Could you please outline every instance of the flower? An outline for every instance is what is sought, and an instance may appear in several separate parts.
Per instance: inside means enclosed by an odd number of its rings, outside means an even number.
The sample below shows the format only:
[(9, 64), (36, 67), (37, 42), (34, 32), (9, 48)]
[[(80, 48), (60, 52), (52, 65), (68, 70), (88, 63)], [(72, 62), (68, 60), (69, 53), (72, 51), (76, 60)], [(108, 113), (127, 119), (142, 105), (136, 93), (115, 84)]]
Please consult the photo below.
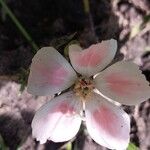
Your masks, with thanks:
[[(88, 132), (95, 142), (110, 149), (126, 149), (129, 143), (130, 123), (130, 118), (121, 108), (113, 103), (113, 100), (126, 105), (135, 105), (142, 102), (150, 97), (150, 90), (149, 85), (144, 76), (136, 65), (132, 62), (122, 61), (116, 63), (109, 67), (107, 67), (115, 55), (117, 48), (117, 42), (112, 39), (95, 44), (84, 50), (82, 50), (80, 46), (74, 44), (69, 46), (69, 56), (73, 69), (65, 58), (56, 50), (52, 47), (44, 47), (37, 52), (32, 61), (27, 89), (29, 93), (36, 95), (53, 95), (69, 88), (70, 87), (69, 91), (58, 96), (48, 102), (37, 111), (32, 122), (32, 132), (34, 137), (42, 144), (49, 140), (56, 142), (63, 142), (72, 139), (77, 133), (81, 125), (83, 113), (85, 116), (85, 120)], [(95, 92), (96, 88), (99, 92)]]

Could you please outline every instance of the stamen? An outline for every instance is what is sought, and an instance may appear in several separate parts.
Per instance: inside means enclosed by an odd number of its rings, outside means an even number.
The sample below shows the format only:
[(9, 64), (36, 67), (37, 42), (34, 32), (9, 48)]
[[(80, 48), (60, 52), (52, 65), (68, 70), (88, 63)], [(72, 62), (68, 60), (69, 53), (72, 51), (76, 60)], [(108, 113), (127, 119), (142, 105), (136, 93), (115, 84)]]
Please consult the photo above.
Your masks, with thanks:
[(79, 96), (82, 101), (85, 101), (87, 98), (88, 100), (88, 98), (91, 94), (94, 88), (93, 81), (91, 79), (82, 77), (80, 78), (76, 81), (76, 82), (73, 90), (77, 96)]

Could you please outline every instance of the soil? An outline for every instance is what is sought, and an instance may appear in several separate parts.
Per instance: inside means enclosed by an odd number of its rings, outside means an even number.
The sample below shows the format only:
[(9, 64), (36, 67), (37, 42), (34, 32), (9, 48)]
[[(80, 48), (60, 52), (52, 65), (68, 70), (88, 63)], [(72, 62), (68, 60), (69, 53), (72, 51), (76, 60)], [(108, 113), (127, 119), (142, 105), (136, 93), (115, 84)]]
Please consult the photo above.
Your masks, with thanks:
[[(149, 0), (117, 0), (113, 1), (107, 0), (90, 0), (90, 15), (85, 14), (82, 1), (58, 0), (60, 1), (50, 0), (46, 0), (42, 1), (38, 0), (33, 0), (29, 1), (23, 0), (15, 1), (17, 0), (5, 0), (15, 15), (30, 34), (39, 47), (53, 45), (58, 38), (76, 33), (74, 39), (78, 40), (83, 47), (86, 47), (98, 41), (114, 38), (118, 40), (118, 52), (115, 58), (115, 61), (123, 59), (122, 54), (124, 55), (124, 59), (131, 60), (137, 64), (143, 72), (149, 82), (150, 80), (150, 23), (148, 19), (150, 14), (150, 4)], [(51, 97), (35, 97), (27, 93), (25, 89), (22, 93), (20, 90), (20, 84), (16, 77), (22, 69), (28, 69), (34, 54), (33, 48), (31, 46), (25, 39), (12, 21), (6, 13), (3, 8), (0, 7), (0, 133), (5, 143), (10, 150), (15, 150), (18, 148), (21, 150), (56, 150), (61, 148), (65, 143), (55, 143), (48, 141), (45, 145), (41, 145), (32, 138), (31, 133), (31, 122), (35, 112), (42, 104), (51, 99)], [(148, 100), (135, 107), (123, 106), (124, 110), (128, 112), (131, 118), (131, 141), (142, 150), (150, 150), (150, 100)], [(76, 150), (106, 150), (106, 148), (97, 145), (88, 135), (85, 129), (81, 129), (73, 143), (73, 148)], [(141, 29), (136, 32), (139, 24)], [(58, 50), (63, 54), (62, 47)]]

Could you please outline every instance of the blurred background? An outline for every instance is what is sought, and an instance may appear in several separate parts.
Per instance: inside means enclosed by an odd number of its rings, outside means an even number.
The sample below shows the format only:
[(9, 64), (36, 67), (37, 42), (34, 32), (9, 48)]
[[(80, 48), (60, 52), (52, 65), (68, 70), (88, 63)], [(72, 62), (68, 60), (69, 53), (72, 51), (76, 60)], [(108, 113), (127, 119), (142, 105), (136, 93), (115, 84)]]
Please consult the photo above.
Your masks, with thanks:
[[(64, 49), (69, 42), (77, 40), (85, 48), (96, 42), (112, 38), (116, 39), (118, 42), (118, 52), (116, 56), (115, 61), (120, 59), (131, 60), (137, 64), (143, 72), (149, 82), (150, 80), (150, 0), (71, 0), (42, 0), (0, 0), (0, 150), (63, 150), (105, 150), (107, 149), (96, 144), (88, 135), (84, 126), (73, 141), (69, 143), (55, 143), (48, 141), (45, 145), (41, 145), (32, 138), (30, 125), (35, 112), (40, 106), (52, 97), (36, 97), (31, 95), (26, 92), (26, 83), (32, 58), (38, 49), (42, 47), (51, 45), (58, 49), (64, 55)], [(140, 105), (132, 107), (123, 106), (124, 110), (131, 116), (131, 142), (135, 144), (140, 150), (150, 150), (150, 99)], [(134, 145), (131, 150), (137, 149)]]

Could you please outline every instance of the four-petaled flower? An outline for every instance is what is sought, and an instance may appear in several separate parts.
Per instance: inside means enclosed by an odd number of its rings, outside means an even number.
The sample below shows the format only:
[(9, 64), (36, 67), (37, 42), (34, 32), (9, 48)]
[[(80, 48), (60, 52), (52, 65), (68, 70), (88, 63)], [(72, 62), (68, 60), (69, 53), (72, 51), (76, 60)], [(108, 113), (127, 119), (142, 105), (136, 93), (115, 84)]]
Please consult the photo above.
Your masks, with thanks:
[[(114, 39), (95, 44), (84, 50), (82, 50), (80, 46), (74, 44), (69, 46), (69, 56), (73, 69), (71, 66), (63, 56), (56, 50), (52, 47), (45, 47), (39, 50), (33, 59), (28, 82), (28, 92), (35, 95), (53, 95), (69, 88), (70, 87), (69, 91), (58, 96), (48, 102), (37, 111), (32, 122), (32, 131), (34, 137), (42, 144), (49, 140), (56, 142), (63, 142), (72, 139), (77, 133), (80, 127), (84, 115), (88, 132), (95, 142), (110, 149), (124, 149), (128, 146), (130, 129), (130, 117), (119, 107), (114, 104), (113, 100), (126, 105), (135, 105), (142, 102), (150, 97), (150, 90), (149, 85), (144, 76), (139, 69), (138, 66), (131, 62), (122, 61), (118, 62), (107, 68), (108, 65), (112, 60), (115, 55), (117, 48), (117, 43)], [(97, 93), (95, 89), (99, 91)]]

